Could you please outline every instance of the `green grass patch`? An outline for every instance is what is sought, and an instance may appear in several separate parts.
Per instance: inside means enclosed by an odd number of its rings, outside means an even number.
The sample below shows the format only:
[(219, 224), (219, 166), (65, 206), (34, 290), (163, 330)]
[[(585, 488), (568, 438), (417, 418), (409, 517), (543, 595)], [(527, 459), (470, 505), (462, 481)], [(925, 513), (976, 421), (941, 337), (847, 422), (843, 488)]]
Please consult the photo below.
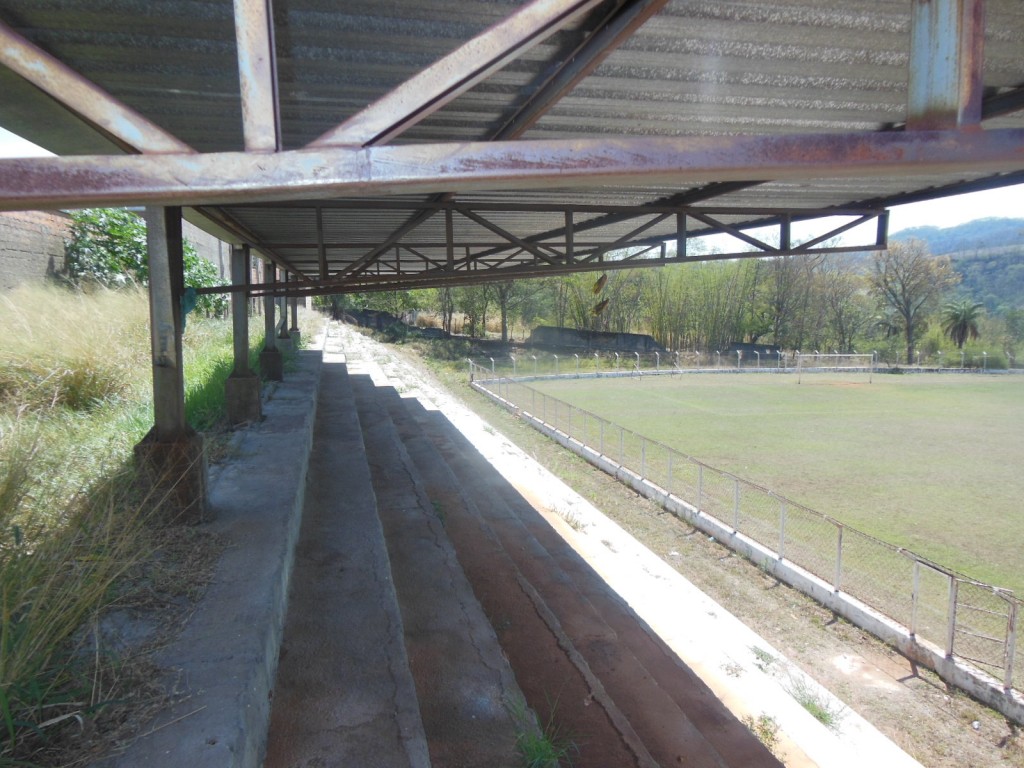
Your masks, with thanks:
[(872, 384), (863, 376), (804, 375), (802, 385), (791, 375), (686, 375), (682, 376), (536, 382), (540, 390), (815, 509), (863, 531), (977, 578), (1024, 593), (1024, 576), (1019, 553), (1024, 550), (1024, 528), (1020, 521), (1021, 469), (1024, 459), (1024, 377), (969, 375), (875, 375)]

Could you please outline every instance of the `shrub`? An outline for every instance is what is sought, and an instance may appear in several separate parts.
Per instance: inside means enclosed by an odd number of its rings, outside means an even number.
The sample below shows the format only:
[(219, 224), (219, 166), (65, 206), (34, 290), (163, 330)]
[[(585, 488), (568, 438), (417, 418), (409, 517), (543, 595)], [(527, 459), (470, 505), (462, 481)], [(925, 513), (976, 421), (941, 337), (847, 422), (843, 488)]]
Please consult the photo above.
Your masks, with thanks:
[[(66, 267), (69, 279), (76, 287), (97, 285), (109, 288), (147, 285), (149, 276), (147, 240), (145, 222), (135, 214), (125, 209), (85, 209), (72, 212), (71, 239), (65, 243)], [(184, 284), (196, 288), (223, 284), (214, 265), (199, 256), (190, 242), (184, 241)], [(196, 309), (208, 315), (222, 315), (227, 311), (228, 299), (222, 295), (200, 295), (197, 300)]]

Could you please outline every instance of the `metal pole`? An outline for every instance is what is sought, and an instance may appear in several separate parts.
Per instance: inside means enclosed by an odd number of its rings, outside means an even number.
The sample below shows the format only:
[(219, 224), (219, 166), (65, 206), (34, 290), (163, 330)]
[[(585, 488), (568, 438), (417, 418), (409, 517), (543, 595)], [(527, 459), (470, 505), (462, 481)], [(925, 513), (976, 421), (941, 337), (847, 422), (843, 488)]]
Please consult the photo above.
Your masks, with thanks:
[(181, 215), (181, 208), (149, 207), (145, 212), (150, 272), (149, 288), (153, 391), (154, 395), (154, 431), (156, 440), (170, 442), (186, 436), (188, 427), (185, 415), (181, 312), (180, 298), (183, 292), (183, 253)]
[(698, 483), (696, 505), (698, 512), (701, 510), (702, 506), (703, 484), (703, 465), (698, 463)]
[(1009, 603), (1009, 612), (1007, 630), (1007, 636), (1005, 648), (1004, 673), (1004, 688), (1008, 693), (1013, 687), (1013, 669), (1016, 646), (1016, 629), (1018, 613), (1018, 602), (1011, 600)]
[(834, 591), (839, 592), (841, 588), (842, 560), (842, 549), (844, 530), (844, 526), (838, 525), (835, 575), (834, 576)]
[(640, 474), (642, 478), (646, 477), (646, 439), (641, 435), (641, 470)]
[(734, 532), (738, 532), (740, 525), (740, 484), (738, 478), (734, 478)]
[(785, 553), (785, 534), (787, 515), (787, 506), (785, 502), (781, 502), (780, 517), (779, 546), (778, 554), (780, 560), (784, 559)]
[(913, 563), (913, 567), (912, 576), (913, 580), (912, 591), (912, 607), (910, 627), (910, 633), (912, 637), (916, 637), (918, 630), (918, 613), (920, 593), (920, 562), (915, 559)]
[(620, 426), (619, 431), (619, 461), (620, 465), (624, 465), (624, 431)]
[(953, 576), (949, 576), (949, 589), (948, 620), (946, 646), (945, 650), (947, 658), (952, 658), (954, 650), (958, 593), (958, 580)]
[[(231, 299), (233, 338), (234, 372), (235, 376), (244, 376), (251, 375), (249, 367), (248, 312), (248, 294), (244, 292), (232, 292)], [(244, 285), (248, 283), (248, 266), (250, 249), (248, 245), (232, 246), (231, 253), (231, 271), (232, 283), (236, 285)]]
[(600, 451), (601, 455), (604, 455), (605, 449), (605, 442), (604, 438), (605, 428), (604, 430), (605, 423), (602, 418), (599, 423), (600, 425)]
[(671, 451), (668, 453), (667, 472), (667, 482), (666, 489), (670, 495), (672, 493), (673, 471), (673, 455)]

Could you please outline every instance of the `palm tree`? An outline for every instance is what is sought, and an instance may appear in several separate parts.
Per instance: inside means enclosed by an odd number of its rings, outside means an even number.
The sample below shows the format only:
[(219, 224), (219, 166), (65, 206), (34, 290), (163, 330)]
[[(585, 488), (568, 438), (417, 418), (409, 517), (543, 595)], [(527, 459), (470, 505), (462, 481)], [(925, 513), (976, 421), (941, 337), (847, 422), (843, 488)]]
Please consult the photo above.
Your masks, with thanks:
[(984, 304), (974, 303), (966, 299), (948, 302), (942, 309), (943, 331), (961, 350), (968, 339), (978, 339), (980, 335), (978, 327), (978, 321)]

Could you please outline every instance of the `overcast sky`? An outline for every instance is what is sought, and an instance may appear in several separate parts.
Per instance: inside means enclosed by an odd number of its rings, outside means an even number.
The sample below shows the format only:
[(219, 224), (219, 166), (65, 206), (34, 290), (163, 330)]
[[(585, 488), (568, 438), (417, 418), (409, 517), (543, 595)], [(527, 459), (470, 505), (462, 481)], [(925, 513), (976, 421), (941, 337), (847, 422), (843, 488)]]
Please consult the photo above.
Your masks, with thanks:
[[(928, 225), (943, 227), (954, 226), (974, 219), (990, 217), (1024, 218), (1024, 184), (1010, 187), (949, 197), (937, 200), (892, 207), (890, 215), (889, 232), (894, 233), (907, 228)], [(0, 127), (0, 157), (20, 157), (51, 154)]]

